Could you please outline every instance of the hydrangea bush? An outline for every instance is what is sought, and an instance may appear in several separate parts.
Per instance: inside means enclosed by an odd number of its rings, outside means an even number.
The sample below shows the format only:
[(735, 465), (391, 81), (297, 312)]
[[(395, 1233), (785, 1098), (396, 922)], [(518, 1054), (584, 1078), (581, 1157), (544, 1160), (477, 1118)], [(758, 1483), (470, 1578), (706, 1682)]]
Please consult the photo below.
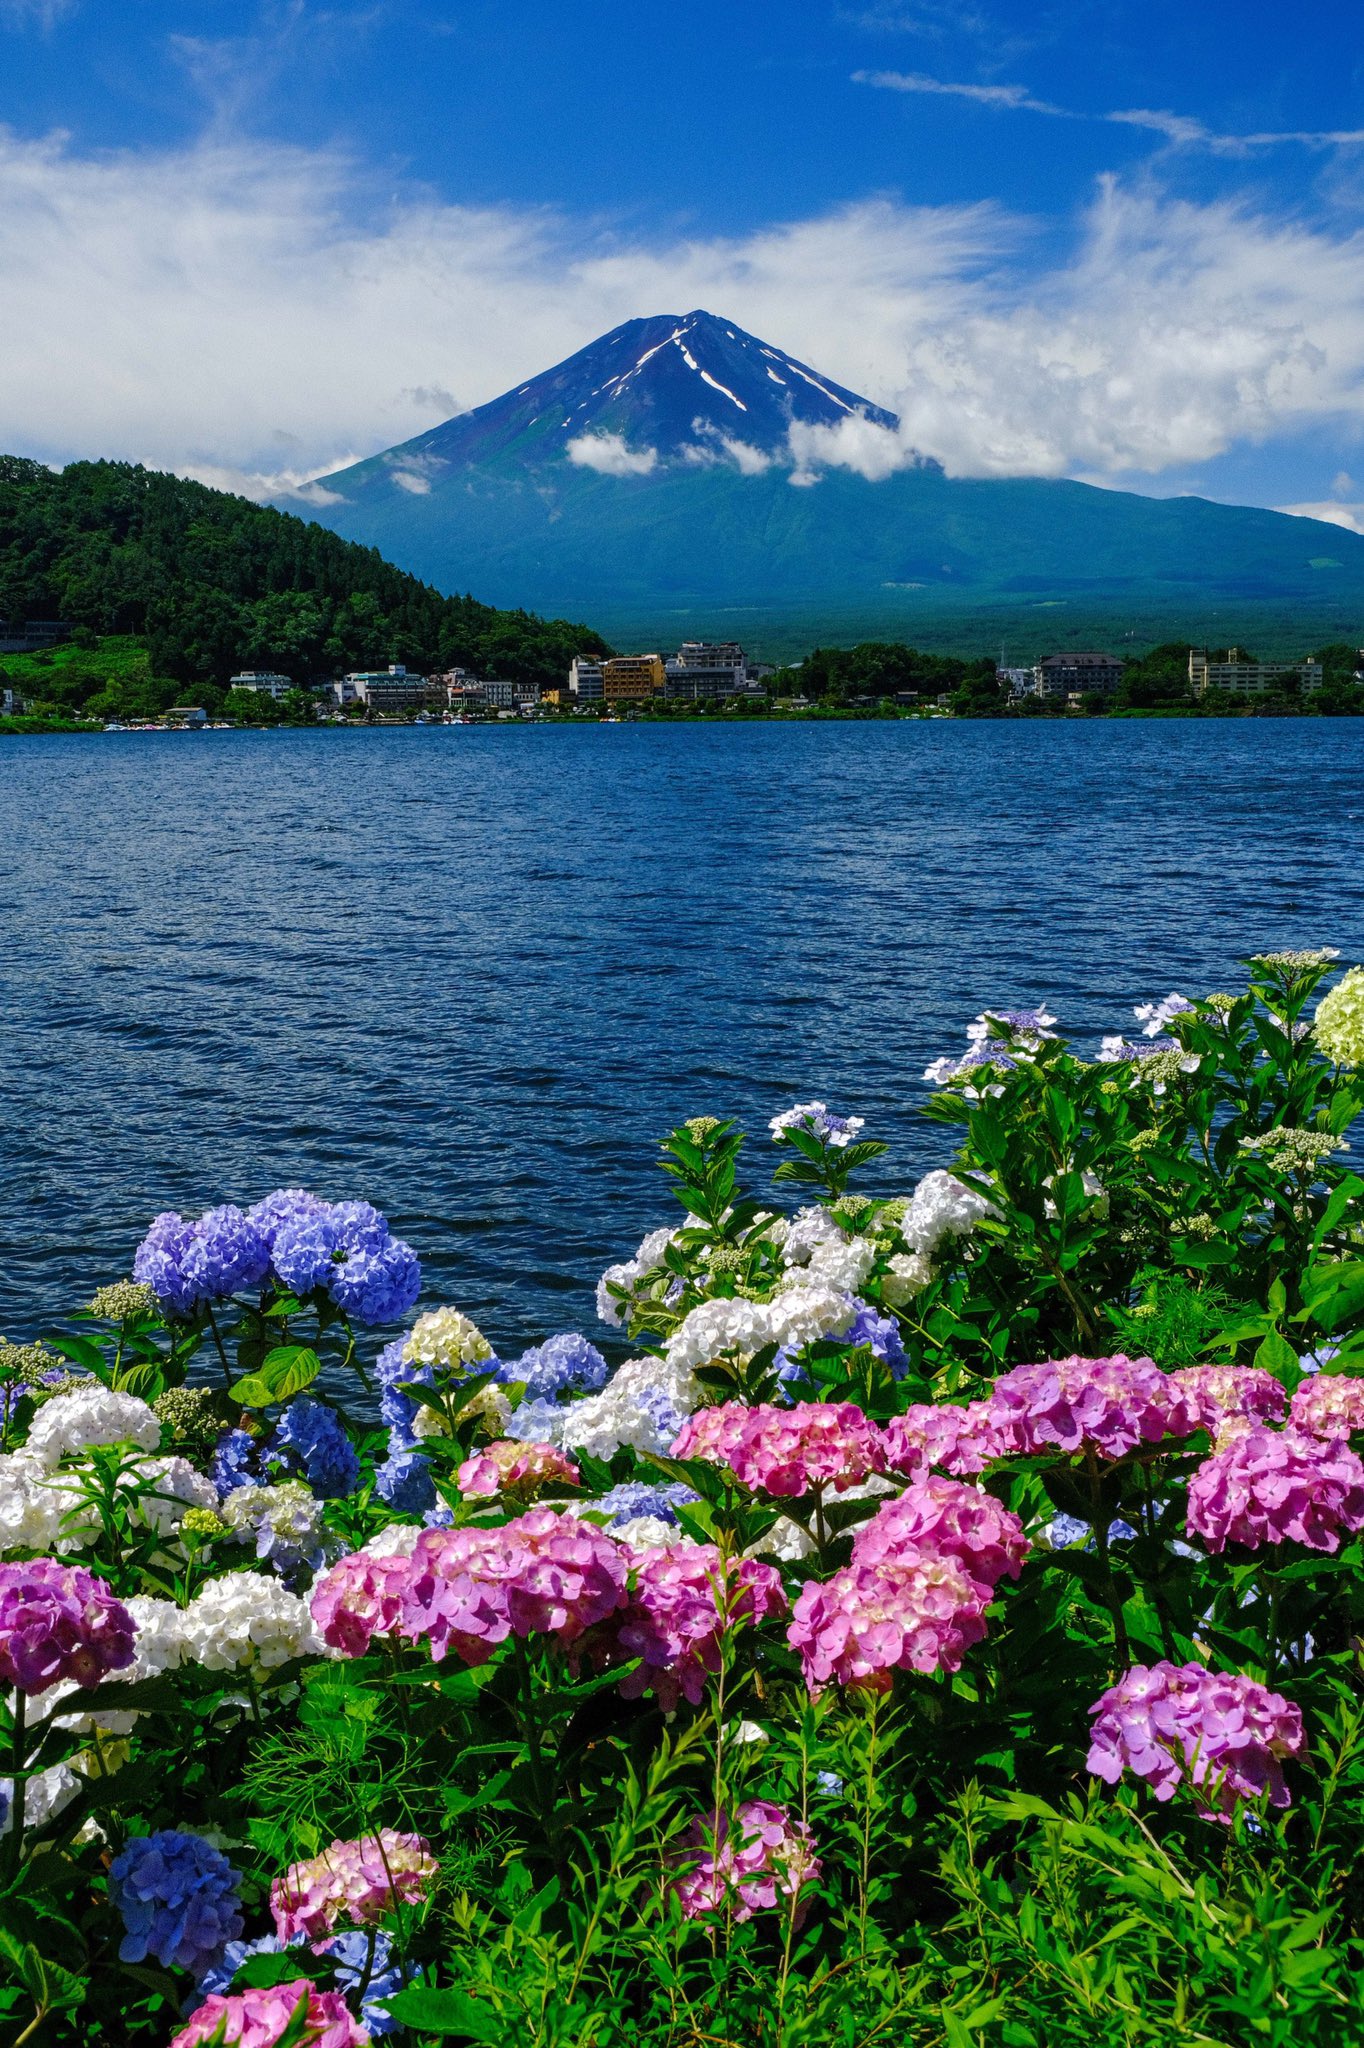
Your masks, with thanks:
[(1364, 1292), (1364, 1188), (1348, 1146), (1364, 1101), (1363, 974), (1324, 950), (1256, 957), (1244, 993), (1154, 997), (1095, 1049), (1074, 1046), (1045, 1006), (983, 1012), (926, 1070), (944, 1161), (904, 1191), (861, 1115), (815, 1100), (776, 1112), (758, 1143), (773, 1192), (734, 1123), (701, 1115), (666, 1137), (661, 1165), (679, 1209), (599, 1278), (592, 1328), (557, 1332), (511, 1357), (454, 1303), (421, 1311), (418, 1257), (371, 1204), (293, 1189), (152, 1222), (130, 1268), (35, 1345), (0, 1344), (0, 2034), (16, 2042), (355, 2048), (367, 2041), (528, 2043), (528, 2048), (824, 2048), (1356, 2043), (1364, 1942)]

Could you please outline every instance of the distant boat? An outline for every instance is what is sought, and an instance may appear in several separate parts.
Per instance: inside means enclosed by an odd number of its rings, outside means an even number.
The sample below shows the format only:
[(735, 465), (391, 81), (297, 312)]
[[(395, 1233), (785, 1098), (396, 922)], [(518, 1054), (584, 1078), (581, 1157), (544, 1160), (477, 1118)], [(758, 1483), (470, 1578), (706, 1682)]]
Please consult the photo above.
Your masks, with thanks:
[(126, 731), (130, 729), (121, 722), (117, 720), (111, 720), (103, 725), (103, 731), (107, 733), (120, 732)]

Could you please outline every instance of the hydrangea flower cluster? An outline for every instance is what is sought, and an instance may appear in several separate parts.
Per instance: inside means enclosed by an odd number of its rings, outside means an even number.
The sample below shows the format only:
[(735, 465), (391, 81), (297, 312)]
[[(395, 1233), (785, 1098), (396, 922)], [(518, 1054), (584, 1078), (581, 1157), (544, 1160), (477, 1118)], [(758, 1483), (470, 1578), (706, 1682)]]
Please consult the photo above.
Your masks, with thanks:
[(1342, 1438), (1364, 1431), (1364, 1378), (1337, 1373), (1303, 1380), (1295, 1391), (1290, 1404), (1290, 1421), (1297, 1428), (1312, 1436)]
[(1242, 1418), (1257, 1423), (1274, 1423), (1283, 1419), (1286, 1396), (1282, 1385), (1270, 1372), (1254, 1367), (1208, 1365), (1177, 1369), (1168, 1377), (1194, 1427), (1204, 1430), (1216, 1440), (1228, 1423)]
[(855, 1116), (843, 1117), (830, 1113), (822, 1100), (795, 1105), (770, 1120), (769, 1129), (775, 1143), (781, 1144), (787, 1141), (788, 1133), (793, 1129), (798, 1129), (834, 1149), (846, 1149), (865, 1125), (865, 1119)]
[(309, 1396), (298, 1397), (286, 1408), (269, 1441), (267, 1457), (283, 1462), (288, 1469), (300, 1473), (318, 1499), (345, 1498), (357, 1489), (361, 1472), (356, 1452), (338, 1416), (328, 1405)]
[(1342, 978), (1319, 1002), (1314, 1016), (1314, 1035), (1323, 1052), (1342, 1067), (1364, 1067), (1364, 966), (1356, 966), (1349, 969)]
[(576, 1333), (564, 1333), (551, 1337), (539, 1346), (528, 1349), (517, 1359), (502, 1365), (499, 1376), (505, 1383), (523, 1383), (530, 1398), (555, 1399), (567, 1393), (582, 1391), (595, 1392), (605, 1385), (608, 1373), (607, 1363), (602, 1353), (583, 1336)]
[(843, 1293), (827, 1284), (809, 1281), (799, 1270), (768, 1301), (756, 1302), (740, 1297), (706, 1299), (690, 1310), (668, 1341), (666, 1355), (669, 1365), (690, 1370), (728, 1352), (750, 1357), (771, 1344), (790, 1352), (826, 1337), (841, 1337), (855, 1321), (857, 1310)]
[(893, 1564), (905, 1551), (926, 1549), (956, 1560), (983, 1595), (991, 1596), (1003, 1575), (1017, 1580), (1030, 1545), (1019, 1518), (988, 1494), (951, 1478), (931, 1474), (910, 1485), (903, 1494), (885, 1503), (854, 1535), (852, 1555), (853, 1565)]
[(802, 1207), (791, 1219), (779, 1218), (770, 1227), (769, 1234), (773, 1242), (778, 1245), (787, 1269), (806, 1265), (815, 1251), (826, 1243), (840, 1244), (846, 1242), (848, 1234), (830, 1210), (820, 1205)]
[(687, 1920), (727, 1912), (740, 1922), (750, 1919), (756, 1911), (775, 1909), (780, 1901), (793, 1901), (799, 1914), (801, 1891), (817, 1882), (822, 1868), (807, 1825), (776, 1804), (758, 1800), (741, 1803), (731, 1821), (723, 1812), (696, 1817), (685, 1834), (680, 1858), (688, 1867), (672, 1886)]
[(228, 1942), (241, 1934), (243, 1924), (239, 1902), (239, 1875), (220, 1851), (198, 1834), (170, 1830), (131, 1839), (109, 1867), (110, 1899), (122, 1917), (126, 1931), (118, 1953), (124, 1961), (143, 1962), (149, 1955), (166, 1967), (180, 1967), (200, 1976)]
[[(623, 1363), (602, 1391), (551, 1413), (550, 1436), (565, 1446), (608, 1460), (624, 1445), (655, 1456), (668, 1453), (700, 1395), (692, 1374), (653, 1357)], [(543, 1412), (538, 1402), (518, 1410), (510, 1432), (521, 1437), (529, 1427), (532, 1417)]]
[(900, 1234), (909, 1250), (931, 1258), (947, 1238), (969, 1235), (982, 1221), (999, 1214), (994, 1204), (946, 1170), (934, 1170), (920, 1180), (901, 1219)]
[[(381, 1929), (348, 1929), (311, 1946), (313, 1953), (332, 1960), (339, 1991), (348, 1998), (359, 1997), (359, 2020), (373, 2039), (400, 2032), (402, 2024), (388, 2013), (385, 2005), (410, 1979), (393, 1957), (393, 1942)], [(242, 1964), (258, 1955), (277, 1954), (302, 1945), (302, 1937), (283, 1945), (273, 1933), (249, 1942), (238, 1940), (227, 1943), (219, 1959), (200, 1978), (200, 1995), (228, 1992)]]
[(1159, 1801), (1168, 1801), (1186, 1777), (1199, 1791), (1202, 1816), (1230, 1822), (1238, 1801), (1267, 1798), (1270, 1807), (1285, 1807), (1290, 1799), (1283, 1775), (1283, 1759), (1300, 1750), (1304, 1728), (1298, 1707), (1246, 1676), (1213, 1672), (1193, 1663), (1178, 1666), (1164, 1661), (1150, 1667), (1135, 1666), (1096, 1703), (1088, 1769), (1109, 1784), (1116, 1784), (1126, 1769), (1149, 1783)]
[(886, 1424), (882, 1432), (888, 1467), (915, 1479), (934, 1465), (955, 1476), (970, 1476), (980, 1472), (1011, 1448), (1006, 1433), (988, 1400), (966, 1404), (916, 1403)]
[(319, 1992), (306, 1977), (283, 1985), (228, 1995), (214, 1994), (205, 1999), (170, 2043), (170, 2048), (203, 2048), (203, 2044), (223, 2043), (235, 2048), (276, 2048), (302, 2001), (306, 2028), (301, 2038), (312, 2048), (367, 2048), (370, 2036), (351, 2015), (340, 1992)]
[(304, 1484), (297, 1480), (271, 1486), (244, 1485), (225, 1496), (220, 1512), (225, 1525), (240, 1541), (253, 1543), (257, 1557), (286, 1577), (321, 1562), (324, 1554), (324, 1535), (321, 1504)]
[(1196, 1006), (1181, 994), (1173, 991), (1161, 1001), (1134, 1006), (1134, 1014), (1143, 1027), (1143, 1035), (1149, 1039), (1167, 1035), (1168, 1027), (1178, 1016), (1194, 1014)]
[(956, 1558), (910, 1544), (901, 1544), (892, 1561), (853, 1564), (835, 1573), (827, 1582), (806, 1581), (794, 1605), (787, 1639), (800, 1655), (807, 1689), (815, 1697), (832, 1682), (873, 1692), (888, 1690), (896, 1668), (924, 1672), (958, 1669), (966, 1650), (986, 1634), (984, 1615), (990, 1597)]
[(276, 1580), (248, 1570), (226, 1573), (206, 1583), (182, 1615), (181, 1632), (188, 1656), (208, 1669), (275, 1668), (296, 1657), (324, 1653), (324, 1646), (314, 1628), (307, 1603)]
[(210, 1210), (192, 1223), (176, 1212), (163, 1212), (154, 1219), (133, 1260), (133, 1280), (151, 1288), (163, 1310), (173, 1316), (188, 1317), (199, 1307), (225, 1300), (240, 1290), (260, 1286), (270, 1272), (270, 1248), (258, 1228), (240, 1208), (229, 1204)]
[(684, 1428), (673, 1449), (679, 1460), (693, 1457), (728, 1465), (742, 1485), (779, 1497), (797, 1497), (828, 1484), (840, 1493), (886, 1467), (881, 1434), (856, 1405), (849, 1403), (800, 1403), (788, 1409), (762, 1404), (747, 1407), (731, 1403), (698, 1412)]
[(420, 1291), (420, 1263), (409, 1245), (393, 1236), (382, 1213), (365, 1202), (321, 1203), (297, 1211), (276, 1228), (270, 1259), (282, 1285), (303, 1296), (321, 1288), (340, 1309), (358, 1323), (372, 1325), (395, 1321), (412, 1309)]
[(403, 1358), (410, 1363), (440, 1369), (447, 1373), (486, 1369), (495, 1362), (491, 1345), (471, 1319), (454, 1306), (446, 1305), (417, 1317), (406, 1339), (400, 1340)]
[(375, 1924), (401, 1904), (417, 1904), (425, 1897), (440, 1867), (424, 1837), (381, 1827), (376, 1833), (353, 1840), (337, 1840), (317, 1856), (292, 1865), (271, 1885), (270, 1904), (278, 1938), (285, 1944), (301, 1934), (313, 1943), (325, 1939), (343, 1916), (356, 1926)]
[(65, 1565), (52, 1558), (38, 1558), (25, 1563), (0, 1563), (0, 1682), (32, 1696), (65, 1679), (87, 1688), (133, 1662), (135, 1625), (126, 1607), (113, 1596), (106, 1584), (81, 1567)]
[(346, 1657), (360, 1657), (368, 1651), (373, 1635), (390, 1636), (397, 1630), (418, 1532), (412, 1527), (404, 1532), (411, 1540), (411, 1547), (378, 1554), (372, 1547), (340, 1558), (315, 1584), (310, 1595), (310, 1613), (325, 1642)]
[(613, 1327), (621, 1327), (631, 1299), (661, 1267), (667, 1249), (675, 1240), (676, 1232), (667, 1226), (646, 1235), (632, 1259), (609, 1266), (599, 1280), (596, 1291), (596, 1306), (599, 1319)]
[(1196, 1470), (1188, 1485), (1187, 1525), (1216, 1554), (1232, 1542), (1251, 1548), (1291, 1540), (1311, 1549), (1334, 1553), (1339, 1547), (1341, 1533), (1364, 1529), (1364, 1464), (1342, 1441), (1322, 1440), (1290, 1425), (1282, 1430), (1253, 1427), (1210, 1455)]
[(1121, 1459), (1143, 1444), (1192, 1433), (1194, 1423), (1173, 1381), (1148, 1358), (1132, 1360), (1121, 1354), (1104, 1358), (1073, 1357), (1019, 1366), (995, 1381), (988, 1405), (1010, 1449), (1026, 1454), (1054, 1446), (1071, 1453), (1090, 1446), (1104, 1459)]
[(95, 1380), (74, 1390), (62, 1392), (45, 1402), (34, 1417), (27, 1439), (26, 1451), (49, 1467), (92, 1446), (128, 1442), (150, 1452), (159, 1448), (163, 1427), (150, 1406), (139, 1397), (108, 1389)]
[(748, 1558), (727, 1565), (717, 1546), (682, 1542), (653, 1550), (640, 1561), (628, 1606), (614, 1618), (612, 1652), (615, 1658), (640, 1659), (638, 1666), (624, 1677), (620, 1692), (631, 1699), (651, 1690), (666, 1713), (673, 1711), (683, 1697), (695, 1706), (703, 1699), (706, 1676), (720, 1670), (722, 1638), (732, 1636), (741, 1625), (786, 1612), (787, 1602), (779, 1572), (771, 1566)]
[(457, 1483), (462, 1494), (480, 1496), (502, 1495), (528, 1500), (547, 1485), (578, 1486), (582, 1480), (579, 1466), (551, 1443), (499, 1440), (463, 1461), (457, 1471)]
[(607, 1516), (609, 1527), (618, 1530), (642, 1518), (677, 1524), (677, 1506), (695, 1502), (699, 1497), (694, 1490), (679, 1482), (658, 1482), (638, 1480), (623, 1482), (589, 1504), (586, 1511)]
[(435, 1662), (452, 1650), (469, 1666), (485, 1663), (507, 1635), (550, 1634), (561, 1647), (569, 1647), (590, 1628), (625, 1603), (628, 1556), (606, 1532), (585, 1521), (542, 1506), (499, 1528), (431, 1529), (422, 1535), (414, 1551), (403, 1596), (400, 1629), (409, 1639), (426, 1641)]

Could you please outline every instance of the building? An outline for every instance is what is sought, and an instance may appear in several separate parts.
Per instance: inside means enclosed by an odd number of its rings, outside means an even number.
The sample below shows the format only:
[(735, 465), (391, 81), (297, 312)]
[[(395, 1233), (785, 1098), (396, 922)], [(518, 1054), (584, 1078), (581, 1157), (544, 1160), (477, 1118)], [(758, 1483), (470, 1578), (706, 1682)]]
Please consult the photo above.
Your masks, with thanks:
[(1034, 668), (996, 667), (996, 684), (1006, 692), (1011, 700), (1037, 694), (1038, 684), (1038, 671)]
[(401, 664), (391, 665), (385, 670), (349, 673), (333, 690), (341, 704), (359, 701), (373, 714), (405, 711), (419, 711), (427, 708), (427, 682), (424, 676), (411, 673)]
[(1210, 688), (1236, 695), (1293, 694), (1309, 695), (1321, 690), (1323, 673), (1320, 662), (1305, 660), (1295, 663), (1266, 663), (1246, 660), (1237, 647), (1228, 649), (1226, 660), (1210, 660), (1206, 649), (1191, 649), (1189, 656), (1189, 683), (1193, 694), (1201, 699)]
[(245, 671), (231, 677), (228, 684), (228, 688), (269, 695), (276, 703), (292, 691), (294, 684), (288, 676), (272, 672)]
[(207, 712), (203, 707), (191, 706), (172, 706), (162, 713), (162, 722), (189, 727), (201, 727), (207, 724)]
[(568, 687), (573, 698), (580, 703), (601, 701), (604, 689), (602, 665), (598, 660), (575, 657), (570, 666)]
[(604, 700), (609, 703), (645, 700), (663, 693), (665, 686), (665, 664), (660, 654), (652, 653), (644, 655), (617, 657), (605, 661), (601, 668)]
[(748, 677), (743, 649), (735, 643), (712, 644), (692, 641), (683, 643), (677, 654), (665, 663), (664, 693), (669, 699), (693, 700), (731, 696), (746, 688)]
[(1047, 699), (1079, 697), (1090, 694), (1110, 695), (1117, 689), (1123, 678), (1124, 664), (1121, 658), (1097, 651), (1060, 652), (1046, 657), (1034, 671), (1034, 694)]
[(484, 705), (497, 710), (516, 711), (523, 686), (507, 680), (490, 678), (482, 680), (476, 685), (479, 699)]
[(72, 629), (69, 622), (46, 620), (30, 620), (21, 625), (0, 620), (0, 654), (25, 654), (43, 651), (54, 646), (68, 637)]

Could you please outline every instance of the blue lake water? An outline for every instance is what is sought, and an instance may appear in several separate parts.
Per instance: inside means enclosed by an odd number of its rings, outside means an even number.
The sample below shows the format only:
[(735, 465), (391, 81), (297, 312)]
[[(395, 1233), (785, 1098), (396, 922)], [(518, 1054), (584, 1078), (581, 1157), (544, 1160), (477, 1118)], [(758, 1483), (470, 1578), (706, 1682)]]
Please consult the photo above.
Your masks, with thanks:
[(566, 1327), (596, 1332), (591, 1290), (599, 1270), (670, 1213), (654, 1141), (683, 1115), (728, 1112), (750, 1121), (754, 1177), (771, 1173), (766, 1118), (793, 1100), (821, 1096), (893, 1144), (878, 1185), (889, 1190), (945, 1158), (943, 1133), (921, 1120), (922, 1070), (982, 1006), (1047, 1000), (1081, 1037), (1130, 1027), (1133, 1002), (1236, 984), (1238, 955), (1270, 946), (1330, 943), (1364, 959), (1364, 720), (1073, 723), (888, 723), (410, 729), (33, 739), (0, 748), (0, 1331), (19, 1339), (121, 1274), (153, 1212), (253, 1199), (282, 1182), (376, 1201), (423, 1255), (426, 1302), (457, 1300), (502, 1350)]

